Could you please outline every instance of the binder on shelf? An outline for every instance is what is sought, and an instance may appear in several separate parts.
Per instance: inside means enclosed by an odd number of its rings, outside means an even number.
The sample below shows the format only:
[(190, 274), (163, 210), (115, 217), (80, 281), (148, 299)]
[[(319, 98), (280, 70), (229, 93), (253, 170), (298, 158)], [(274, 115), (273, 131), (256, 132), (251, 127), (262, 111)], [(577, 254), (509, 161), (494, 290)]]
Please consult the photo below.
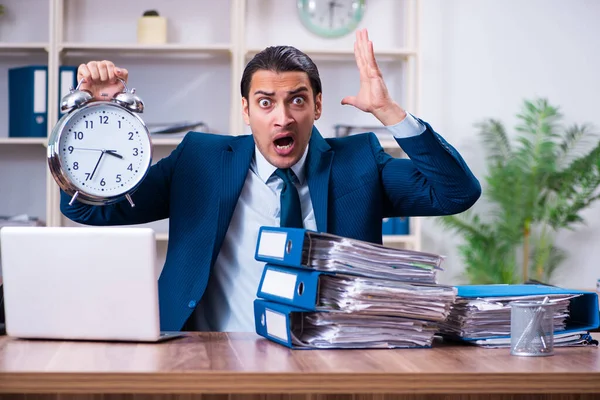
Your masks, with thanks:
[[(600, 316), (598, 302), (598, 294), (594, 292), (569, 289), (544, 285), (520, 284), (509, 285), (503, 284), (495, 285), (471, 285), (457, 286), (457, 298), (442, 333), (464, 341), (472, 341), (502, 338), (510, 337), (510, 309), (509, 302), (515, 300), (540, 300), (547, 296), (551, 302), (564, 303), (564, 318), (558, 320), (562, 324), (558, 330), (555, 320), (555, 333), (571, 333), (594, 330), (600, 326)], [(487, 313), (487, 328), (480, 332), (468, 331), (471, 318), (464, 313), (469, 307), (474, 308), (479, 317), (480, 327), (484, 327), (483, 320)]]
[(58, 106), (58, 115), (57, 113), (59, 119), (66, 114), (66, 112), (62, 112), (60, 108), (61, 101), (63, 97), (70, 93), (70, 88), (76, 88), (77, 84), (77, 66), (72, 66), (63, 65), (59, 67), (59, 78), (58, 85), (59, 89)]
[(382, 221), (382, 234), (385, 235), (393, 235), (395, 232), (395, 222), (394, 218), (383, 218)]
[(410, 218), (408, 217), (396, 217), (394, 223), (394, 233), (397, 235), (408, 235), (410, 232)]
[(39, 65), (27, 66), (9, 69), (9, 77), (8, 81), (9, 91), (9, 137), (47, 137), (47, 84), (48, 80), (47, 75), (47, 66)]

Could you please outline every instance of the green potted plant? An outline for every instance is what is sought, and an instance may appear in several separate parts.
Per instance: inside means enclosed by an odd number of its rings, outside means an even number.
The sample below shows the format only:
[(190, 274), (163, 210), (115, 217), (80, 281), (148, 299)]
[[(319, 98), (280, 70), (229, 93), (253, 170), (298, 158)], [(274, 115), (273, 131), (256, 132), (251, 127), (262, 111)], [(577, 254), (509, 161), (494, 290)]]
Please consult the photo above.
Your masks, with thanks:
[(580, 213), (600, 197), (598, 190), (600, 183), (600, 144), (588, 125), (575, 125), (565, 128), (560, 125), (561, 115), (558, 109), (552, 106), (544, 98), (533, 101), (525, 101), (522, 111), (517, 117), (520, 122), (516, 128), (517, 134), (511, 141), (501, 121), (489, 119), (477, 125), (487, 157), (487, 173), (484, 178), (483, 189), (486, 211), (477, 213), (474, 209), (457, 215), (438, 218), (444, 227), (459, 234), (464, 241), (459, 246), (459, 252), (464, 263), (467, 280), (472, 284), (515, 283), (524, 282), (532, 279), (547, 283), (556, 269), (566, 257), (566, 252), (554, 244), (557, 231), (575, 228), (584, 221)]

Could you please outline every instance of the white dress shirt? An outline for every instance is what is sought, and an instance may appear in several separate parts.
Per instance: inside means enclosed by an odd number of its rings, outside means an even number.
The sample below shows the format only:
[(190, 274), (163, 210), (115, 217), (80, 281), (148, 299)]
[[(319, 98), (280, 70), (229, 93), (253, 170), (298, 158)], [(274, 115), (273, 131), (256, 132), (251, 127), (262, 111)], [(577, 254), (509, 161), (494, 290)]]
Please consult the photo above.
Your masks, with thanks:
[[(274, 174), (276, 167), (270, 164), (255, 146), (255, 153), (222, 246), (212, 271), (205, 294), (195, 312), (192, 329), (206, 331), (255, 332), (253, 305), (265, 262), (255, 261), (254, 256), (259, 228), (263, 226), (280, 226), (280, 195), (284, 182)], [(316, 230), (316, 223), (305, 172), (305, 164), (308, 151), (308, 146), (301, 159), (291, 168), (298, 179), (295, 183), (298, 190), (302, 211), (304, 228)], [(398, 139), (417, 135), (425, 131), (425, 126), (407, 113), (407, 118), (395, 125), (387, 127)]]

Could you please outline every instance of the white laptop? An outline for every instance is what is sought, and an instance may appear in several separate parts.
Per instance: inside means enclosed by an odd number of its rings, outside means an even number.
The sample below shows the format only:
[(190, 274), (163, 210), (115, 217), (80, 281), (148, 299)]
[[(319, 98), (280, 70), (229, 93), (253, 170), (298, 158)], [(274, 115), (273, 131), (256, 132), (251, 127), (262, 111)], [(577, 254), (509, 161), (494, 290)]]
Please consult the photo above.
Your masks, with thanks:
[(0, 230), (0, 250), (3, 275), (6, 330), (7, 335), (22, 338), (155, 342), (180, 336), (179, 332), (161, 333), (159, 322), (158, 291), (158, 270), (156, 264), (156, 246), (154, 232), (151, 228), (109, 227), (5, 227)]

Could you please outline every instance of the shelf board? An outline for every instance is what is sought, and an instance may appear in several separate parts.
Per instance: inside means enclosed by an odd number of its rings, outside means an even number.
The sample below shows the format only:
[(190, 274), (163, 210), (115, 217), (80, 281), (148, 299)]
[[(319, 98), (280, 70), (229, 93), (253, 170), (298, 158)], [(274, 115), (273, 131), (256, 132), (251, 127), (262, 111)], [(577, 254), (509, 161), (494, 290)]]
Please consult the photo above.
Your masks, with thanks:
[(49, 44), (41, 42), (22, 42), (24, 43), (14, 42), (11, 43), (7, 42), (0, 42), (0, 53), (5, 53), (18, 52), (20, 53), (25, 52), (29, 52), (48, 51)]
[(40, 145), (47, 146), (48, 138), (31, 138), (23, 137), (25, 138), (4, 137), (0, 137), (0, 145)]
[(168, 138), (155, 138), (151, 137), (152, 144), (155, 146), (176, 146), (180, 144), (183, 139), (183, 137)]
[[(354, 53), (353, 49), (312, 49), (299, 49), (301, 50), (312, 58), (321, 60), (326, 59), (354, 60)], [(416, 50), (405, 48), (398, 48), (396, 49), (387, 49), (379, 50), (375, 49), (375, 55), (378, 61), (395, 60), (404, 58), (416, 55)], [(264, 49), (252, 48), (248, 48), (245, 54), (246, 58), (250, 58)]]
[[(40, 145), (47, 146), (48, 142), (48, 138), (28, 138), (0, 137), (0, 145)], [(179, 137), (177, 138), (152, 138), (152, 144), (159, 146), (177, 146), (183, 139), (183, 137)]]
[(152, 45), (132, 43), (128, 44), (110, 43), (82, 43), (64, 42), (59, 47), (60, 50), (68, 53), (73, 52), (89, 52), (104, 51), (123, 52), (140, 54), (151, 53), (175, 54), (176, 53), (217, 55), (220, 54), (230, 54), (231, 50), (231, 45), (225, 44), (202, 45), (188, 44), (174, 44)]
[(413, 244), (415, 243), (417, 238), (413, 235), (383, 235), (382, 237), (384, 246), (385, 245), (398, 244)]

